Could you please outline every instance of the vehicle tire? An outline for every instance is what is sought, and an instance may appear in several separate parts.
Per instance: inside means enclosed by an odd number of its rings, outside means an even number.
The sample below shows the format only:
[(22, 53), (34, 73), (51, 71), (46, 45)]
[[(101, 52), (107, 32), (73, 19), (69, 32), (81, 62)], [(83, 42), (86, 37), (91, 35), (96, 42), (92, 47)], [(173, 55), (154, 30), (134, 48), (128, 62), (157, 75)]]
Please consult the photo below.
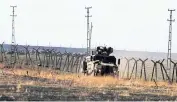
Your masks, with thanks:
[(102, 77), (105, 73), (105, 67), (102, 66), (101, 71), (101, 75)]
[(98, 67), (97, 69), (98, 64), (96, 62), (94, 65), (94, 76), (97, 76), (98, 74), (98, 69), (97, 71)]
[(95, 74), (93, 69), (89, 74), (87, 70), (87, 76), (94, 76)]

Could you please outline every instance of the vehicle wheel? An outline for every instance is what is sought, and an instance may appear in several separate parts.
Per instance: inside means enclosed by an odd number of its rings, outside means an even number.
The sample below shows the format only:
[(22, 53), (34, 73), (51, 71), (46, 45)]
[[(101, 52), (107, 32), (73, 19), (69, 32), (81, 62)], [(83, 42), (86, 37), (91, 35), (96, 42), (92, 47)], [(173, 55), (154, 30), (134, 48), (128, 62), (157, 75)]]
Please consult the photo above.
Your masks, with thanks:
[(86, 75), (87, 75), (87, 71), (83, 71), (83, 74)]
[(95, 72), (93, 70), (90, 76), (95, 76)]
[(87, 75), (90, 76), (94, 76), (95, 72), (94, 74), (94, 70), (92, 70), (89, 74), (87, 70)]
[(98, 63), (94, 64), (94, 76), (97, 76), (98, 74), (98, 67), (97, 69), (98, 64), (96, 64)]
[(102, 67), (101, 70), (101, 75), (102, 77), (105, 73), (105, 67)]
[(94, 76), (97, 76), (98, 75), (98, 71), (95, 71), (94, 74)]
[(118, 69), (118, 67), (113, 67), (113, 73), (117, 73)]

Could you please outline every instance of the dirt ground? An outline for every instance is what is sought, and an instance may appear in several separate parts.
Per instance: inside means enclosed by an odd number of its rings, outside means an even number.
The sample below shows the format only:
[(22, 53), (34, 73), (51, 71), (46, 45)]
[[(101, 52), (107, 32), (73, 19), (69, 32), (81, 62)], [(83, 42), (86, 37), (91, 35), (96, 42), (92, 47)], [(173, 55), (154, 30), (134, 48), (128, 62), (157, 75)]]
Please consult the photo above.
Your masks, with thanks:
[(80, 75), (81, 74), (66, 73), (50, 70), (42, 70), (22, 69), (17, 69), (13, 70), (4, 70), (0, 74), (0, 93), (1, 97), (0, 100), (5, 100), (9, 99), (19, 101), (58, 101), (56, 100), (65, 101), (163, 101), (167, 100), (169, 101), (173, 101), (177, 100), (177, 84), (170, 84), (163, 82), (157, 82), (157, 86), (154, 82), (146, 82), (139, 80), (126, 80), (108, 76), (104, 77), (91, 77)]

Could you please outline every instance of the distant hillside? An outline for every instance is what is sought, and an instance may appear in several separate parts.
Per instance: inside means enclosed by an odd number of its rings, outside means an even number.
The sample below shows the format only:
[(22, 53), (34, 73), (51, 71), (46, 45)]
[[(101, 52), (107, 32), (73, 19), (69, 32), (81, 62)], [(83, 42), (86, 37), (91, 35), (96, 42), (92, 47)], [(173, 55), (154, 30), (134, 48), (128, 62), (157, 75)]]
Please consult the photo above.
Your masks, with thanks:
[[(166, 59), (167, 58), (167, 54), (166, 53), (158, 52), (152, 52), (136, 51), (130, 51), (118, 50), (114, 50), (113, 54), (111, 55), (115, 55), (117, 58), (124, 57), (133, 57), (142, 58), (146, 59), (144, 58), (155, 59), (164, 59), (162, 58)], [(68, 52), (77, 52), (82, 53), (86, 52), (86, 48), (77, 48), (61, 47), (52, 47), (53, 49), (57, 49), (56, 50), (61, 52), (61, 53), (65, 52), (65, 50)], [(43, 48), (47, 49), (50, 47), (42, 46), (31, 46), (30, 45), (29, 50), (31, 50), (34, 48), (38, 49), (36, 48), (41, 47), (41, 49)], [(10, 45), (6, 44), (4, 44), (4, 48), (7, 50), (10, 50)], [(177, 59), (177, 53), (173, 53), (172, 55), (172, 59)], [(26, 45), (19, 45), (18, 49), (19, 48), (21, 50), (25, 49), (22, 47)]]
[[(53, 47), (49, 48), (51, 47), (41, 46), (29, 46), (29, 50), (32, 50), (34, 47), (36, 49), (40, 47), (40, 50), (44, 49), (42, 48), (47, 49), (55, 49), (56, 51), (60, 51), (62, 53), (66, 51), (69, 52), (77, 52), (82, 53), (86, 52), (86, 49), (84, 48), (76, 48), (62, 47)], [(8, 51), (9, 51), (11, 46), (8, 44), (4, 44), (4, 49)], [(27, 45), (18, 45), (18, 50), (26, 50), (23, 48)]]
[[(153, 59), (166, 59), (167, 57), (167, 53), (157, 52), (152, 52), (138, 51), (121, 51), (123, 50), (119, 51), (121, 50), (116, 50), (116, 52), (115, 50), (113, 54), (117, 56), (115, 57), (134, 57), (141, 58), (146, 59), (144, 58)], [(172, 59), (177, 59), (177, 53), (172, 53)]]

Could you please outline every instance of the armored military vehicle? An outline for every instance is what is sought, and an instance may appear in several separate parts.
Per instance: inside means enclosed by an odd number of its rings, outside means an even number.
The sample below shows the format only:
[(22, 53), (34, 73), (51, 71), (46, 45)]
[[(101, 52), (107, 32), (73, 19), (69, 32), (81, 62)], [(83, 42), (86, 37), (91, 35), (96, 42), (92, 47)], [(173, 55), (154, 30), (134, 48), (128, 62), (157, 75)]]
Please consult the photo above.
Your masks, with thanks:
[[(98, 46), (95, 51), (92, 51), (92, 55), (88, 56), (86, 56), (83, 62), (83, 73), (87, 75), (90, 75), (95, 76), (99, 75), (104, 76), (102, 75), (118, 74), (118, 66), (120, 63), (120, 59), (117, 60), (119, 61), (116, 61), (116, 57), (114, 56), (109, 55), (114, 52), (112, 47), (108, 47), (108, 48), (104, 46)], [(119, 62), (117, 63), (115, 62)]]

